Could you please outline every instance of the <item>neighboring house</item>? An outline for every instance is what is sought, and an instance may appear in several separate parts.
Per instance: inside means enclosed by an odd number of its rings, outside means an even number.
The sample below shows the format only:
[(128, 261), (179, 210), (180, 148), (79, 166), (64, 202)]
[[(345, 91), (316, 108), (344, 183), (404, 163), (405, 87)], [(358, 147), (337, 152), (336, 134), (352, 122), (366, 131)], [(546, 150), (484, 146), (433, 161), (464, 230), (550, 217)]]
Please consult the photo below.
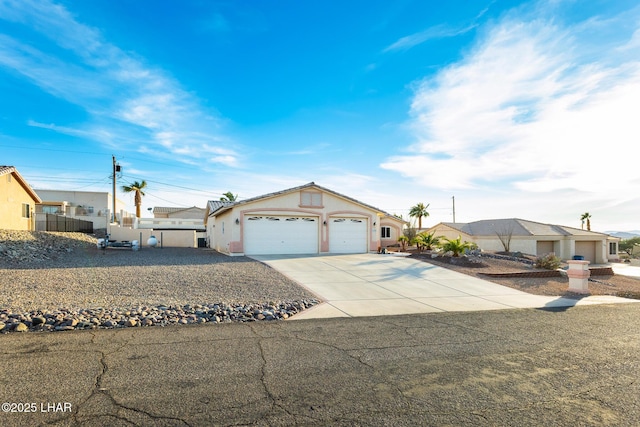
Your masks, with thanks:
[(154, 218), (169, 218), (192, 219), (196, 219), (203, 220), (205, 216), (206, 209), (200, 208), (194, 206), (189, 208), (177, 207), (154, 207), (153, 212)]
[[(46, 213), (64, 216), (93, 222), (94, 230), (106, 230), (111, 219), (112, 197), (110, 193), (106, 192), (73, 191), (69, 190), (51, 190), (40, 189), (36, 190), (42, 201), (36, 208), (37, 214)], [(126, 211), (121, 210), (117, 215), (119, 221), (130, 216)], [(125, 206), (125, 203), (117, 199), (116, 204), (121, 206)]]
[(195, 207), (188, 208), (166, 207), (155, 207), (153, 210), (154, 218), (136, 218), (134, 223), (133, 228), (138, 229), (171, 230), (193, 230), (199, 233), (202, 231), (203, 235), (198, 234), (198, 238), (206, 239), (205, 232), (204, 220), (206, 209)]
[(377, 208), (312, 183), (253, 198), (235, 202), (209, 201), (205, 217), (208, 243), (209, 247), (231, 255), (344, 253), (364, 253), (376, 251), (388, 242), (396, 243), (406, 222)]
[(0, 229), (19, 230), (35, 230), (34, 214), (36, 204), (41, 202), (39, 195), (35, 192), (13, 166), (0, 166)]
[(428, 231), (447, 238), (456, 238), (460, 235), (463, 240), (476, 243), (480, 249), (488, 251), (505, 251), (501, 239), (510, 239), (509, 251), (541, 256), (550, 253), (554, 253), (559, 257), (566, 260), (571, 259), (575, 256), (582, 256), (593, 264), (600, 264), (618, 260), (618, 243), (620, 239), (606, 234), (569, 227), (542, 223), (514, 218), (515, 219), (502, 219), (484, 220), (467, 223), (440, 223), (432, 227)]

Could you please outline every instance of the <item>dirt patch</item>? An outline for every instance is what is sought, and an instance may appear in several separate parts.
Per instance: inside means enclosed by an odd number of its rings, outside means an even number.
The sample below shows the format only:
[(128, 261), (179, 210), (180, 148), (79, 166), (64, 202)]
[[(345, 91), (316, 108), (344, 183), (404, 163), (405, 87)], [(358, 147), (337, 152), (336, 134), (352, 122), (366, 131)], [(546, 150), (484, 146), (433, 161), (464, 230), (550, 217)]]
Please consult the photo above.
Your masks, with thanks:
[[(569, 281), (567, 277), (554, 275), (554, 277), (525, 277), (529, 276), (544, 275), (548, 270), (537, 269), (530, 265), (521, 262), (504, 259), (497, 259), (485, 257), (461, 257), (457, 259), (450, 257), (441, 257), (431, 258), (431, 254), (412, 254), (413, 258), (462, 273), (533, 294), (551, 296), (569, 296), (574, 294), (568, 291)], [(611, 295), (629, 298), (640, 299), (640, 278), (611, 274), (598, 275), (594, 274), (589, 282), (589, 295)]]

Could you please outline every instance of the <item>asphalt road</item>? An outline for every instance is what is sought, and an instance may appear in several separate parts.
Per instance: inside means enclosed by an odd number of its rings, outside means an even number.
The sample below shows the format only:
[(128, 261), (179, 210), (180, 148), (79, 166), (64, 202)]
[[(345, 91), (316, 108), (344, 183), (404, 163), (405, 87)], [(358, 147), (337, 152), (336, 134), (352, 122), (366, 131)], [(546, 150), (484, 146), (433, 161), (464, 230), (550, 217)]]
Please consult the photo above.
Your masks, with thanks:
[(0, 394), (2, 426), (107, 426), (310, 425), (630, 425), (640, 425), (640, 304), (615, 304), (548, 310), (531, 309), (407, 315), (372, 318), (343, 318), (237, 324), (187, 326), (0, 335)]

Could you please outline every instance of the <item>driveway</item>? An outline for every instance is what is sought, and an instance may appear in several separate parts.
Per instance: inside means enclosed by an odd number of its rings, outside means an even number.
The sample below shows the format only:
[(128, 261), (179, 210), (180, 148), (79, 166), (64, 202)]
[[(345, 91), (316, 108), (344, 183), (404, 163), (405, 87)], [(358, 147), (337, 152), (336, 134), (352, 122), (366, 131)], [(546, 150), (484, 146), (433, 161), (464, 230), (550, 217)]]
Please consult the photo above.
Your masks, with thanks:
[(293, 319), (370, 316), (441, 312), (492, 310), (519, 308), (556, 308), (592, 304), (633, 302), (638, 301), (610, 296), (590, 296), (576, 299), (572, 298), (533, 295), (413, 259), (395, 255), (363, 254), (348, 255), (275, 255), (253, 256), (305, 287), (320, 297), (324, 303), (298, 315)]

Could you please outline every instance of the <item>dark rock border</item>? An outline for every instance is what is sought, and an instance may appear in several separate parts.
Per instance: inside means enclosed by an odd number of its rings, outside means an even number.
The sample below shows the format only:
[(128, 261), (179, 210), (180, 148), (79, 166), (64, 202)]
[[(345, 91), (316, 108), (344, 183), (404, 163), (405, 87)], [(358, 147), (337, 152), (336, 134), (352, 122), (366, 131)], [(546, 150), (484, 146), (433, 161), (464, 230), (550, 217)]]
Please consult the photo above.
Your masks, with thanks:
[(110, 329), (132, 327), (163, 326), (190, 324), (244, 322), (284, 320), (319, 303), (317, 299), (282, 302), (273, 302), (257, 304), (227, 304), (222, 302), (213, 304), (199, 305), (140, 307), (125, 310), (101, 308), (75, 310), (63, 309), (47, 311), (38, 310), (22, 313), (14, 313), (7, 310), (0, 310), (0, 332), (45, 332), (96, 329)]

